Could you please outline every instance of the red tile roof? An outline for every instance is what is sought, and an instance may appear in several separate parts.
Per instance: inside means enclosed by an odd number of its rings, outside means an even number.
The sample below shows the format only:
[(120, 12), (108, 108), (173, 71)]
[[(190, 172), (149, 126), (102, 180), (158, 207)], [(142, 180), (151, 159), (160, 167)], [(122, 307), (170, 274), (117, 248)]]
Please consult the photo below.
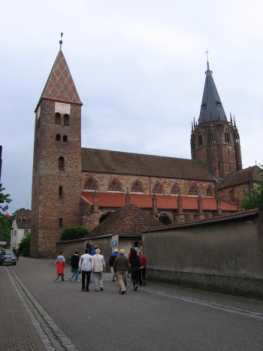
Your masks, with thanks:
[(224, 178), (218, 185), (218, 189), (222, 189), (239, 185), (247, 183), (260, 182), (262, 179), (263, 175), (263, 171), (260, 167), (256, 166), (252, 166), (254, 167), (249, 167), (230, 174), (224, 177)]
[[(113, 192), (96, 192), (82, 191), (82, 198), (87, 201), (91, 204), (96, 204), (100, 207), (109, 208), (119, 208), (125, 206), (125, 199), (127, 195), (125, 193)], [(129, 194), (129, 203), (141, 208), (149, 209), (153, 207), (152, 195), (146, 194)], [(156, 197), (157, 209), (178, 209), (178, 197), (170, 195), (155, 195)], [(183, 209), (188, 210), (198, 210), (198, 196), (181, 196), (182, 205)], [(203, 206), (203, 210), (216, 210), (217, 206), (216, 199), (209, 197), (203, 197), (202, 200)], [(223, 201), (221, 203), (221, 208), (225, 211), (237, 211), (237, 206)]]
[(60, 50), (56, 58), (45, 86), (41, 95), (40, 100), (43, 98), (57, 101), (69, 103), (82, 104), (77, 91), (73, 80), (68, 66), (62, 51)]

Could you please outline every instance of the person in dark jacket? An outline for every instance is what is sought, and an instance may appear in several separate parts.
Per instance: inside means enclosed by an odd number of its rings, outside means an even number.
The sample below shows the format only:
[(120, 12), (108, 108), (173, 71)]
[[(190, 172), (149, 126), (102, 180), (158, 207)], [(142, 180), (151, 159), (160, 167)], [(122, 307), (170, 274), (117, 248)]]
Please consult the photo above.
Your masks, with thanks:
[(133, 284), (134, 290), (137, 291), (138, 289), (140, 273), (140, 260), (136, 250), (133, 246), (130, 250), (129, 259), (129, 261), (131, 269), (131, 276)]
[(80, 257), (78, 251), (76, 250), (74, 254), (71, 257), (71, 265), (72, 275), (71, 280), (74, 281), (72, 280), (78, 281), (79, 275), (79, 263)]
[(114, 264), (115, 260), (119, 253), (118, 254), (118, 250), (119, 249), (115, 248), (111, 255), (109, 259), (109, 264), (112, 274), (113, 274), (112, 279), (113, 282), (117, 280), (117, 277), (116, 272), (114, 268)]
[(126, 256), (125, 255), (125, 251), (122, 249), (121, 249), (118, 256), (115, 258), (113, 266), (115, 273), (116, 271), (117, 280), (120, 290), (120, 292), (122, 295), (126, 293), (126, 277), (129, 267), (129, 262)]

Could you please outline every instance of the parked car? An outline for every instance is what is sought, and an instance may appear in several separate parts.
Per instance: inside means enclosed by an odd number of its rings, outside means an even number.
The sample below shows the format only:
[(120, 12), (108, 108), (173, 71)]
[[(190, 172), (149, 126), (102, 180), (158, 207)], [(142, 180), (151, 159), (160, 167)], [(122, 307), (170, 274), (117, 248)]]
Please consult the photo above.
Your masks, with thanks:
[(0, 249), (0, 266), (2, 264), (5, 254), (5, 250), (4, 249)]
[(5, 250), (4, 254), (1, 255), (0, 264), (5, 265), (16, 265), (17, 259), (15, 255), (12, 250)]

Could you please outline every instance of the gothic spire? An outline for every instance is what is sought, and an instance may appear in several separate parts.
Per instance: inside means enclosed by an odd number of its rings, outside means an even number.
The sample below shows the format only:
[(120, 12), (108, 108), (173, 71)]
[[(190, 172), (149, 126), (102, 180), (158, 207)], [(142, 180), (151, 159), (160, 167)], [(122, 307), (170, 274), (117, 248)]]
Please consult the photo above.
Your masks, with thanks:
[(43, 99), (47, 99), (56, 101), (61, 102), (78, 104), (82, 104), (77, 91), (72, 77), (61, 47), (62, 43), (60, 41), (60, 48), (52, 68), (44, 88), (40, 98), (39, 102)]
[(227, 121), (227, 117), (226, 117), (224, 109), (212, 76), (213, 72), (210, 69), (209, 62), (207, 58), (207, 66), (205, 82), (202, 100), (199, 118), (199, 123), (202, 123), (216, 121)]

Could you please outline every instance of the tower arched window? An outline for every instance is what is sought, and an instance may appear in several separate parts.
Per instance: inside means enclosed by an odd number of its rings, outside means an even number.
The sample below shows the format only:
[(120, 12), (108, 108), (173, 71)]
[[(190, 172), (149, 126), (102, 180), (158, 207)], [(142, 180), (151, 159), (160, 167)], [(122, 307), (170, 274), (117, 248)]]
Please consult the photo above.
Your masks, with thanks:
[(180, 188), (178, 184), (179, 183), (174, 183), (171, 190), (171, 194), (174, 194), (179, 195), (180, 193)]
[(56, 141), (60, 141), (61, 139), (61, 135), (60, 134), (56, 134)]
[(93, 177), (88, 177), (90, 178), (86, 179), (84, 186), (84, 189), (96, 191), (94, 190), (98, 190), (98, 184), (97, 180)]
[(62, 199), (64, 194), (63, 187), (64, 186), (59, 186), (58, 191), (58, 195), (60, 199)]
[(158, 194), (163, 194), (164, 190), (163, 192), (163, 187), (161, 183), (158, 181), (157, 181), (154, 186), (152, 192), (152, 193), (156, 194), (160, 193)]
[(198, 145), (201, 146), (203, 145), (203, 139), (201, 134), (199, 134), (198, 137)]
[(132, 185), (131, 190), (131, 192), (138, 192), (143, 193), (144, 191), (143, 186), (141, 181), (137, 179), (137, 181), (136, 179)]
[(198, 195), (199, 193), (199, 189), (197, 184), (196, 183), (192, 183), (189, 189), (189, 195)]
[(68, 114), (64, 114), (64, 126), (69, 126), (70, 124), (70, 116)]
[(55, 113), (55, 124), (60, 125), (61, 123), (61, 114), (59, 113)]
[(214, 134), (210, 132), (209, 134), (208, 132), (207, 141), (208, 145), (210, 145), (214, 143), (215, 143), (215, 139)]
[(228, 143), (229, 145), (230, 141), (230, 135), (227, 131), (225, 134), (225, 143)]
[(67, 135), (63, 135), (63, 142), (68, 142), (68, 136)]
[(59, 157), (58, 162), (58, 168), (60, 171), (64, 171), (65, 169), (65, 161), (64, 157), (60, 156), (62, 157)]
[(110, 183), (108, 189), (110, 191), (122, 191), (122, 185), (120, 181), (118, 180), (120, 179), (114, 178)]

